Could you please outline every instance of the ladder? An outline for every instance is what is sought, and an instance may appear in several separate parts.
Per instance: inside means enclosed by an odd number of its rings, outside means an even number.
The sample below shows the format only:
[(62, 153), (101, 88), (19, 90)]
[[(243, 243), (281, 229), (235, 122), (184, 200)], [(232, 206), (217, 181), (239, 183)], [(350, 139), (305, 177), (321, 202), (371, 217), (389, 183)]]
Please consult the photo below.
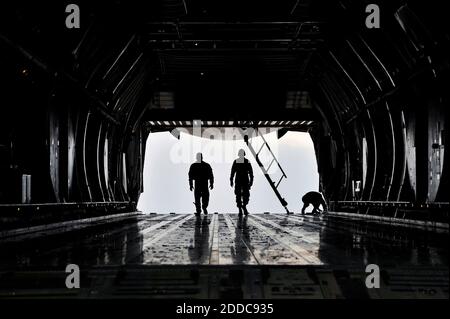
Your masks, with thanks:
[[(255, 150), (249, 138), (248, 134), (245, 134), (244, 130), (242, 129), (239, 130), (248, 148), (254, 157), (258, 165), (261, 169), (269, 184), (280, 202), (288, 214), (292, 214), (287, 207), (287, 201), (283, 198), (278, 189), (281, 182), (284, 178), (288, 178), (272, 151), (268, 143), (262, 134), (260, 134), (258, 128), (254, 128), (256, 135), (260, 136), (263, 142), (261, 146), (257, 152)], [(272, 179), (269, 173), (268, 173), (273, 164), (276, 164), (280, 170), (282, 174), (279, 180), (275, 183)], [(272, 158), (267, 168), (264, 165), (261, 161), (259, 155), (266, 146)]]

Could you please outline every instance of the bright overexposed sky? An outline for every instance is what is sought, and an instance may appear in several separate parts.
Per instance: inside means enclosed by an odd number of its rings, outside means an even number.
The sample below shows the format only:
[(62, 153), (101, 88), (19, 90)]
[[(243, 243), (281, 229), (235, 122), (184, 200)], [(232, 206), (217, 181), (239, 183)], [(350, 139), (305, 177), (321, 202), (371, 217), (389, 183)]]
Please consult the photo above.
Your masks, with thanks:
[[(209, 163), (212, 167), (215, 179), (214, 189), (210, 193), (209, 212), (233, 213), (237, 211), (234, 192), (229, 183), (232, 162), (237, 156), (237, 152), (241, 147), (245, 150), (253, 168), (255, 178), (253, 186), (250, 192), (249, 213), (259, 213), (266, 212), (281, 213), (285, 211), (273, 192), (261, 170), (243, 140), (230, 140), (216, 139), (212, 140), (183, 133), (178, 141), (170, 132), (150, 133), (147, 142), (144, 169), (144, 192), (141, 194), (137, 209), (147, 213), (153, 212), (162, 213), (193, 213), (195, 209), (193, 192), (189, 191), (188, 175), (189, 167), (195, 160), (195, 154), (200, 150), (203, 154), (204, 161)], [(301, 210), (302, 205), (301, 198), (307, 191), (318, 190), (318, 178), (317, 165), (313, 145), (308, 133), (294, 132), (289, 132), (278, 140), (275, 131), (265, 135), (266, 139), (288, 177), (280, 183), (279, 190), (288, 203), (288, 208), (292, 211), (297, 212)], [(271, 159), (267, 149), (263, 148), (260, 154), (261, 158), (267, 167)], [(282, 173), (273, 165), (270, 171), (272, 177), (277, 182)], [(261, 137), (255, 137), (250, 140), (257, 152), (262, 144)]]

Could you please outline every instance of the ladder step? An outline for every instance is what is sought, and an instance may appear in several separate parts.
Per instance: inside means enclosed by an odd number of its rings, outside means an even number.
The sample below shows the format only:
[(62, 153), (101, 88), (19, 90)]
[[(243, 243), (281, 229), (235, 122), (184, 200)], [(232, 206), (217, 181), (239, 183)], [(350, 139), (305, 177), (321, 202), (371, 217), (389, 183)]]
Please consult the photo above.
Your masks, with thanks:
[(260, 148), (258, 152), (256, 153), (257, 157), (261, 151), (266, 143), (263, 143)]
[(284, 176), (283, 174), (276, 185), (276, 187), (277, 189), (279, 185), (284, 177)]
[(273, 158), (267, 169), (268, 172), (270, 168), (275, 161), (275, 158)]

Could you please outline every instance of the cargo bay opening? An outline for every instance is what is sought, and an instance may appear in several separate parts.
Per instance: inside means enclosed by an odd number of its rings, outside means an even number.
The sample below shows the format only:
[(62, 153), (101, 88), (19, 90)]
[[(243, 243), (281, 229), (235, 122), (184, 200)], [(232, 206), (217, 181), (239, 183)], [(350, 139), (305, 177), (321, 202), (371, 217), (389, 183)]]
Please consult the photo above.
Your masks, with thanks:
[[(236, 158), (239, 149), (244, 149), (247, 157), (252, 165), (255, 178), (250, 194), (249, 210), (254, 213), (273, 212), (284, 212), (284, 208), (273, 191), (264, 174), (264, 168), (276, 184), (280, 181), (278, 188), (280, 194), (284, 197), (292, 211), (298, 212), (302, 205), (300, 197), (309, 190), (318, 190), (319, 182), (314, 146), (308, 133), (304, 131), (312, 121), (266, 121), (275, 125), (255, 129), (250, 140), (252, 146), (258, 154), (262, 168), (257, 162), (240, 132), (240, 128), (230, 126), (212, 127), (213, 124), (228, 124), (228, 121), (203, 121), (206, 126), (197, 133), (182, 127), (174, 128), (170, 130), (151, 133), (147, 140), (143, 179), (143, 192), (139, 197), (138, 209), (146, 213), (154, 212), (165, 213), (191, 213), (195, 212), (193, 193), (189, 191), (188, 174), (190, 165), (195, 162), (196, 152), (202, 152), (205, 161), (212, 166), (215, 181), (214, 189), (210, 191), (209, 212), (237, 212), (234, 191), (230, 186), (229, 179), (232, 162)], [(158, 131), (158, 123), (170, 123), (170, 121), (151, 121), (152, 130)], [(285, 125), (297, 131), (289, 131), (285, 128), (275, 127), (276, 124)], [(269, 145), (270, 149), (264, 146), (264, 141)], [(288, 178), (282, 178), (283, 171)]]

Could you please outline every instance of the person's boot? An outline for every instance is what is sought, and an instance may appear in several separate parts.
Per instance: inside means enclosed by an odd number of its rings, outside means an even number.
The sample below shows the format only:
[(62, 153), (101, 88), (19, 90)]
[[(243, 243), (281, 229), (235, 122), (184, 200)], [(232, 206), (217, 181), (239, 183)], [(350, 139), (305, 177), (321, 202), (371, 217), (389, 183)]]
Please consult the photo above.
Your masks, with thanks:
[(196, 206), (198, 205), (194, 202), (192, 203), (195, 205), (196, 211), (194, 214), (197, 216), (201, 214), (201, 210), (199, 206)]
[(206, 208), (203, 208), (203, 212), (206, 216), (208, 213), (208, 212)]
[(243, 206), (243, 210), (245, 215), (248, 215), (249, 213), (246, 207), (247, 206)]
[(238, 215), (241, 216), (242, 216), (242, 209), (239, 205), (238, 207)]

